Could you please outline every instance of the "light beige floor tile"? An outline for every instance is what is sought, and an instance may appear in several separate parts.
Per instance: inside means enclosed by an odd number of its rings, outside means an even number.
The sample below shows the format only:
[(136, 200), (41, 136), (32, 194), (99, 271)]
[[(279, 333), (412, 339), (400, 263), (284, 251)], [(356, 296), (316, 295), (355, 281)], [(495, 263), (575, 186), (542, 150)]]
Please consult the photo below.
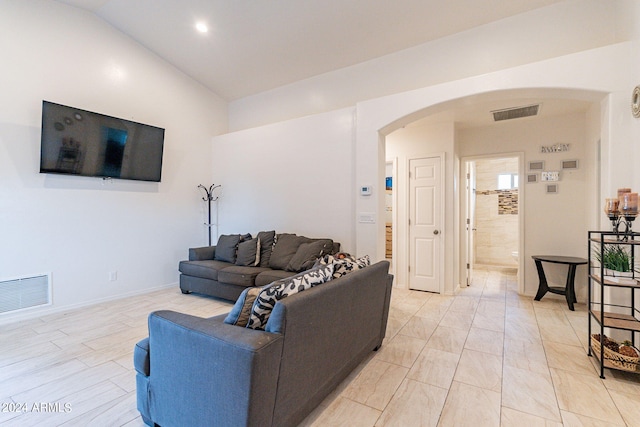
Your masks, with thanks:
[(511, 321), (505, 323), (505, 339), (509, 339), (521, 341), (528, 341), (534, 344), (540, 343), (542, 339), (537, 325), (535, 322), (534, 324), (521, 322), (515, 322)]
[(407, 374), (410, 369), (400, 366), (380, 361), (374, 359), (367, 365), (342, 393), (342, 397), (358, 402), (382, 411), (389, 402)]
[(578, 338), (573, 328), (569, 325), (559, 325), (555, 326), (543, 325), (541, 324), (539, 327), (541, 338), (542, 336), (543, 341), (551, 341), (571, 345), (578, 346), (582, 346), (581, 342)]
[(440, 295), (436, 295), (427, 301), (414, 315), (432, 320), (438, 321), (445, 315), (453, 301), (455, 297), (441, 297)]
[(455, 381), (497, 392), (501, 392), (502, 382), (502, 357), (472, 350), (464, 349), (461, 355), (454, 378)]
[(387, 327), (385, 335), (385, 340), (389, 340), (395, 336), (404, 326), (407, 322), (390, 316), (389, 315), (387, 322)]
[(476, 312), (473, 322), (472, 326), (478, 328), (492, 330), (500, 332), (505, 332), (505, 315), (503, 312), (493, 313), (488, 313)]
[[(62, 405), (62, 411), (54, 413), (48, 412), (37, 412), (31, 411), (20, 418), (20, 423), (15, 425), (20, 427), (62, 425), (99, 407), (125, 395), (125, 391), (121, 388), (109, 381), (104, 381), (66, 396), (59, 401)], [(70, 411), (65, 410), (68, 403)]]
[(105, 426), (122, 426), (140, 417), (136, 407), (136, 399), (135, 394), (127, 394), (104, 404), (80, 416), (77, 416), (63, 425), (66, 427)]
[(559, 407), (564, 410), (609, 422), (613, 425), (625, 425), (615, 405), (601, 380), (595, 375), (585, 375), (552, 368), (550, 370), (556, 392)]
[(500, 301), (481, 299), (479, 303), (476, 312), (483, 314), (505, 314), (506, 310), (505, 303)]
[(438, 322), (433, 320), (416, 316), (413, 316), (402, 328), (399, 332), (399, 334), (408, 336), (420, 339), (426, 341), (428, 340), (438, 325)]
[(545, 419), (537, 416), (514, 410), (507, 407), (502, 407), (501, 418), (501, 427), (563, 427), (562, 423)]
[[(582, 415), (576, 414), (566, 411), (562, 410), (561, 413), (564, 427), (612, 427), (612, 423), (605, 421), (599, 420)], [(627, 427), (634, 427), (638, 424), (631, 424)]]
[(610, 394), (617, 408), (620, 412), (624, 420), (628, 426), (639, 425), (640, 427), (640, 394), (633, 393), (633, 394), (619, 392), (617, 391), (609, 391)]
[(542, 308), (538, 306), (534, 306), (535, 311), (538, 324), (542, 327), (546, 326), (550, 327), (571, 326), (565, 314), (565, 311), (566, 310), (560, 308), (556, 309)]
[(15, 401), (30, 402), (50, 402), (60, 401), (66, 396), (80, 391), (105, 380), (119, 375), (127, 371), (119, 365), (113, 362), (108, 362), (102, 365), (75, 372), (60, 379), (47, 382), (39, 386), (25, 391), (12, 396)]
[(514, 322), (530, 324), (537, 326), (537, 320), (534, 309), (531, 307), (525, 307), (517, 306), (517, 307), (506, 305), (506, 319), (507, 323)]
[(559, 343), (547, 341), (544, 341), (544, 347), (549, 367), (561, 369), (584, 374), (593, 374), (593, 367), (585, 350), (580, 346), (567, 345)]
[(456, 371), (460, 355), (456, 353), (451, 353), (431, 348), (425, 347), (408, 374), (407, 378), (446, 389), (450, 387), (452, 381)]
[(466, 313), (474, 313), (479, 303), (479, 298), (474, 297), (462, 296), (457, 296), (450, 306), (448, 311), (452, 311)]
[(561, 422), (560, 415), (554, 388), (549, 374), (542, 374), (509, 366), (504, 366), (503, 374), (502, 405), (519, 411), (538, 416), (554, 421)]
[(369, 427), (374, 425), (382, 412), (375, 409), (342, 397), (339, 397), (328, 407), (310, 424), (303, 423), (304, 425), (316, 427)]
[(460, 329), (451, 328), (442, 326), (438, 326), (430, 338), (427, 343), (427, 347), (453, 353), (461, 354), (468, 332)]
[(512, 367), (527, 370), (545, 375), (549, 375), (549, 370), (545, 353), (542, 345), (542, 341), (533, 342), (529, 341), (522, 341), (513, 339), (505, 338), (504, 345), (504, 365)]
[(504, 334), (499, 332), (472, 327), (469, 332), (464, 348), (479, 351), (486, 353), (502, 356), (503, 352)]
[(625, 393), (636, 394), (640, 397), (640, 374), (617, 370), (605, 370), (606, 379), (603, 383), (607, 389), (619, 391)]
[(454, 381), (447, 397), (438, 426), (443, 427), (465, 426), (500, 427), (500, 393), (472, 386)]
[(441, 326), (465, 330), (465, 331), (469, 331), (474, 318), (474, 313), (472, 312), (453, 311), (450, 309), (443, 317), (439, 323), (439, 326)]
[(447, 390), (437, 387), (408, 379), (406, 379), (401, 385), (396, 394), (383, 413), (378, 421), (375, 425), (381, 427), (412, 427), (410, 426), (422, 427), (437, 426), (438, 420), (447, 396)]
[(413, 364), (425, 345), (426, 341), (419, 339), (398, 334), (381, 348), (376, 356), (377, 360), (383, 361), (410, 368)]

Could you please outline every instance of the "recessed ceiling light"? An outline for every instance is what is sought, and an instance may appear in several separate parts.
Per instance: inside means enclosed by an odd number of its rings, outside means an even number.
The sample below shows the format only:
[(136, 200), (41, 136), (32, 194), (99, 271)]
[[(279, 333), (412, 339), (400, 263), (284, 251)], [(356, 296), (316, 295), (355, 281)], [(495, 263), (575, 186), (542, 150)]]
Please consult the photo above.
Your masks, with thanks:
[(208, 26), (203, 22), (197, 22), (195, 26), (196, 30), (201, 33), (207, 33), (208, 31)]

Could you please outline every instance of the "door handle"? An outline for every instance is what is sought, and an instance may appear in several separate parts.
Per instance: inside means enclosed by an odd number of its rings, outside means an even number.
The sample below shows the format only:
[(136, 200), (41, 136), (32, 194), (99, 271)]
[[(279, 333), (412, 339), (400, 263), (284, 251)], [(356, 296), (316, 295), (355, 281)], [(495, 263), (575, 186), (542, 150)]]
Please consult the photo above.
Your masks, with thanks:
[(434, 235), (438, 235), (439, 234), (439, 230), (434, 230), (433, 233)]

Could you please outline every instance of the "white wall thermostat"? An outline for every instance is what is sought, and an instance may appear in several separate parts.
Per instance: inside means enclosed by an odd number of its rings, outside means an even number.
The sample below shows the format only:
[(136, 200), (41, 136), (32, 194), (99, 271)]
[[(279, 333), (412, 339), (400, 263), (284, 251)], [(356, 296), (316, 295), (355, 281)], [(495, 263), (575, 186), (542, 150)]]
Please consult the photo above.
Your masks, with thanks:
[(360, 188), (360, 192), (362, 196), (370, 196), (372, 193), (372, 187), (370, 186), (361, 186)]

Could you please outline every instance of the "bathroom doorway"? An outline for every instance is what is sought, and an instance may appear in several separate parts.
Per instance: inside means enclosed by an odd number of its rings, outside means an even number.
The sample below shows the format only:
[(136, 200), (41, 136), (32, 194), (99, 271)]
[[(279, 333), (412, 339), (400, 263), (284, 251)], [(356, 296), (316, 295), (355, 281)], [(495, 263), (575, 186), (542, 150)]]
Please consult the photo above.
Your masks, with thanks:
[(465, 221), (464, 233), (465, 237), (466, 279), (467, 287), (473, 283), (474, 268), (500, 268), (519, 269), (520, 229), (520, 156), (510, 155), (467, 159), (463, 162), (466, 176), (466, 190), (464, 203)]

